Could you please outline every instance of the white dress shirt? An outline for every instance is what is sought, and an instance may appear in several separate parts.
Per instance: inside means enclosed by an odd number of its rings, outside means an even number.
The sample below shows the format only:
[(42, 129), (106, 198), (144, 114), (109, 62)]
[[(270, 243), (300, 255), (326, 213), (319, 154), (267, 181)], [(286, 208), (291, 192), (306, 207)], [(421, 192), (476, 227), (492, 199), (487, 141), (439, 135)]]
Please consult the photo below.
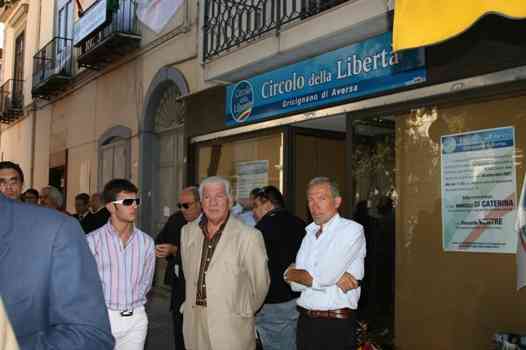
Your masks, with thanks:
[(344, 293), (336, 284), (345, 272), (349, 272), (357, 280), (363, 279), (364, 273), (364, 260), (366, 253), (366, 246), (363, 226), (353, 221), (343, 218), (337, 213), (323, 227), (323, 233), (316, 239), (316, 234), (321, 226), (313, 223), (306, 227), (306, 234), (296, 258), (296, 269), (306, 270), (313, 278), (312, 287), (307, 287), (297, 283), (291, 283), (292, 290), (302, 292), (297, 305), (310, 310), (331, 310), (343, 308), (357, 309), (361, 290), (360, 287)]

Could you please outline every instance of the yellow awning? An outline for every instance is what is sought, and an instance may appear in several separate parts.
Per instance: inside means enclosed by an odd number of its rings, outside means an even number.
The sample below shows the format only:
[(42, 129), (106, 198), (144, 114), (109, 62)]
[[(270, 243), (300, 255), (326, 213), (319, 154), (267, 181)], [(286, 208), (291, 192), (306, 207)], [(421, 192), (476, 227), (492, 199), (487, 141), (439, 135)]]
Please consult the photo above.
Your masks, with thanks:
[(515, 19), (526, 18), (526, 0), (395, 0), (395, 7), (394, 25), (393, 34), (393, 47), (395, 51), (434, 44), (444, 41), (465, 31), (482, 16), (489, 13), (494, 13)]

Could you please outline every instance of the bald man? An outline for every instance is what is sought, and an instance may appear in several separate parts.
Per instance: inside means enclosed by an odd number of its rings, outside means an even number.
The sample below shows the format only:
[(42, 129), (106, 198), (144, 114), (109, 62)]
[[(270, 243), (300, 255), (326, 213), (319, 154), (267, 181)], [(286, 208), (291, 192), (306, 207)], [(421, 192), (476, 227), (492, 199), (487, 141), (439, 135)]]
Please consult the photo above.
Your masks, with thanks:
[(180, 252), (177, 250), (180, 244), (181, 230), (186, 223), (191, 222), (199, 218), (202, 212), (201, 207), (198, 189), (197, 187), (187, 187), (181, 191), (179, 195), (178, 208), (179, 210), (170, 217), (156, 239), (156, 256), (159, 258), (166, 258), (168, 262), (165, 278), (165, 284), (170, 285), (172, 288), (170, 309), (172, 313), (174, 329), (175, 348), (184, 350), (185, 348), (182, 330), (183, 320), (183, 316), (179, 310), (185, 299), (185, 280), (182, 270)]

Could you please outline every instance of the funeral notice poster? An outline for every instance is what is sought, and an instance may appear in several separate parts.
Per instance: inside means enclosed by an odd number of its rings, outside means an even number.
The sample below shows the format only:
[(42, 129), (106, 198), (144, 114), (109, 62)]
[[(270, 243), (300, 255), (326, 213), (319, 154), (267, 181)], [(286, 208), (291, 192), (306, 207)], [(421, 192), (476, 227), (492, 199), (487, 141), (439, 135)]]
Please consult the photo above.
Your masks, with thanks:
[(441, 180), (442, 202), (442, 227), (443, 249), (447, 251), (505, 253), (516, 253), (517, 236), (514, 229), (516, 201), (516, 176), (514, 160), (515, 142), (513, 126), (441, 136)]
[(258, 160), (256, 161), (251, 161), (239, 162), (236, 164), (237, 186), (236, 185), (237, 194), (236, 199), (241, 200), (248, 199), (251, 191), (255, 188), (260, 188), (268, 185), (268, 172), (269, 164), (268, 160)]

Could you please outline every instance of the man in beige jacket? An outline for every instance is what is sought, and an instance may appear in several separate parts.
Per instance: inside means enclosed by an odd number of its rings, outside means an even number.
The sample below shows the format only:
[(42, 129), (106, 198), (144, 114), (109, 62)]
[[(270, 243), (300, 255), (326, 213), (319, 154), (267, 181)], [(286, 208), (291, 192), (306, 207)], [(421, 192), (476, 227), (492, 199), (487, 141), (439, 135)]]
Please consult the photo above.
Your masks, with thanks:
[(270, 282), (265, 246), (261, 233), (257, 230), (248, 226), (229, 214), (232, 201), (229, 181), (220, 177), (210, 177), (203, 181), (199, 189), (203, 211), (202, 218), (186, 225), (182, 228), (181, 245), (182, 264), (186, 280), (186, 300), (184, 306), (184, 316), (183, 333), (187, 350), (252, 350), (256, 348), (255, 329), (255, 313), (261, 306), (267, 294)]
[(19, 350), (17, 343), (16, 338), (14, 334), (10, 323), (7, 317), (3, 304), (2, 300), (0, 298), (0, 350)]

